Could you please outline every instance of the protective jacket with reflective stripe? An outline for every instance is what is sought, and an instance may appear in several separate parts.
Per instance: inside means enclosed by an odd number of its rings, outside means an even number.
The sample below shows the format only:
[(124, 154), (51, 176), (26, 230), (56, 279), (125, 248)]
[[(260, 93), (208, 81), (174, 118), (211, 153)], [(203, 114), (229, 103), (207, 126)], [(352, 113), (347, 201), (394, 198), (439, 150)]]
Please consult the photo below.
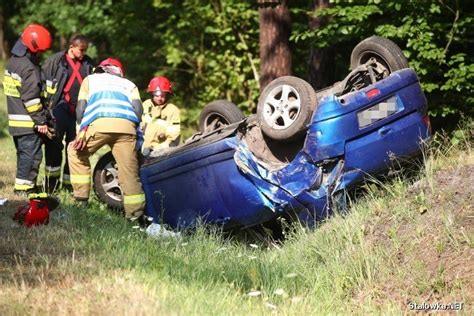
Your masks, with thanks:
[[(84, 111), (80, 103), (76, 111), (79, 120), (81, 117), (80, 129), (83, 129), (99, 118), (118, 118), (127, 120), (138, 124), (142, 113), (141, 103), (137, 87), (130, 81), (124, 78), (106, 73), (94, 74), (89, 76), (83, 81), (79, 95), (79, 102), (85, 99), (86, 103)], [(138, 99), (140, 108), (138, 112), (134, 107), (133, 101)], [(83, 113), (77, 113), (83, 111)]]
[[(46, 104), (51, 108), (55, 107), (58, 102), (63, 98), (63, 91), (70, 74), (70, 67), (67, 62), (65, 56), (68, 51), (61, 51), (51, 56), (47, 59), (42, 67), (43, 74), (46, 81), (46, 96), (47, 100)], [(88, 56), (86, 54), (81, 62), (80, 73), (83, 78), (92, 73), (93, 67), (93, 60)], [(73, 103), (76, 103), (77, 99), (73, 99)]]
[[(150, 98), (143, 103), (144, 113), (143, 113), (141, 126), (144, 131), (144, 141), (143, 148), (151, 148), (154, 150), (178, 145), (180, 134), (180, 110), (176, 105), (169, 103), (159, 106), (154, 104)], [(165, 134), (165, 139), (160, 139), (159, 136), (161, 133)]]
[(36, 56), (27, 53), (23, 56), (19, 56), (13, 55), (8, 62), (5, 72), (3, 82), (4, 90), (7, 100), (9, 127), (9, 131), (12, 136), (17, 136), (30, 134), (34, 133), (34, 125), (42, 125), (47, 124), (50, 116), (48, 110), (43, 107), (41, 99), (42, 84), (40, 74), (40, 68), (36, 60)]

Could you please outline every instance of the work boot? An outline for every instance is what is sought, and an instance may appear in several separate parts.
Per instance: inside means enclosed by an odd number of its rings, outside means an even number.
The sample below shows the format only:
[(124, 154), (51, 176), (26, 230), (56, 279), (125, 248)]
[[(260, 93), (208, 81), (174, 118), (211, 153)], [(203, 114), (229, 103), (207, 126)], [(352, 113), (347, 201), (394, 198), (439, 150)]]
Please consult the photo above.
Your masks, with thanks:
[(128, 221), (134, 224), (138, 224), (141, 228), (146, 228), (152, 223), (153, 219), (152, 217), (149, 217), (143, 214), (139, 216), (135, 216), (127, 219), (129, 220)]
[(59, 178), (55, 177), (47, 177), (46, 179), (45, 177), (44, 184), (45, 192), (50, 193), (50, 194), (53, 193), (59, 189), (60, 185), (60, 183)]
[(64, 184), (63, 182), (62, 189), (68, 192), (73, 192), (73, 188), (71, 184)]
[(36, 193), (37, 192), (37, 188), (36, 186), (30, 189), (24, 190), (20, 190), (14, 189), (13, 192), (16, 195), (22, 197), (28, 197), (28, 195), (32, 193)]
[(88, 198), (74, 197), (74, 201), (73, 203), (79, 207), (87, 207), (88, 205)]

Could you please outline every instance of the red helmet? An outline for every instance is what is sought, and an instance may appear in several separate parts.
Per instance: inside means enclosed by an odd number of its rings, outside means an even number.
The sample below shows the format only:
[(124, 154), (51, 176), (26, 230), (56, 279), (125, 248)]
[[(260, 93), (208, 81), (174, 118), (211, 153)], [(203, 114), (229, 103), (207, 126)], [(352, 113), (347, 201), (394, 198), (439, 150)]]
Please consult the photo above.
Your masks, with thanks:
[(154, 94), (156, 92), (166, 92), (170, 94), (173, 94), (172, 87), (172, 85), (168, 78), (167, 78), (163, 76), (157, 76), (159, 77), (154, 77), (149, 83), (147, 90), (147, 92)]
[[(100, 62), (99, 67), (100, 67), (110, 74), (119, 75), (123, 77), (125, 72), (124, 73), (124, 68), (122, 64), (118, 59), (112, 58), (108, 58)], [(120, 73), (117, 73), (116, 69), (113, 68), (117, 67), (119, 71), (120, 69)], [(109, 67), (109, 66), (113, 66), (114, 67)]]
[(21, 40), (26, 47), (33, 53), (43, 52), (51, 48), (52, 40), (50, 32), (44, 27), (40, 25), (36, 24), (29, 24), (24, 30), (21, 35)]

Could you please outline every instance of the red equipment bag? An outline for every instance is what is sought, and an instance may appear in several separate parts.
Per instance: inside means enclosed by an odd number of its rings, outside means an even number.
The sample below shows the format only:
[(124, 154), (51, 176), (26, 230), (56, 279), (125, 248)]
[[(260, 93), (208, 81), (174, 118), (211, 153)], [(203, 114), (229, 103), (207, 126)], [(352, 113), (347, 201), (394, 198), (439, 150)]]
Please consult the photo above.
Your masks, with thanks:
[(55, 209), (59, 204), (59, 200), (56, 198), (45, 193), (33, 194), (28, 194), (29, 203), (19, 206), (13, 218), (15, 220), (27, 227), (30, 227), (49, 223), (49, 212)]

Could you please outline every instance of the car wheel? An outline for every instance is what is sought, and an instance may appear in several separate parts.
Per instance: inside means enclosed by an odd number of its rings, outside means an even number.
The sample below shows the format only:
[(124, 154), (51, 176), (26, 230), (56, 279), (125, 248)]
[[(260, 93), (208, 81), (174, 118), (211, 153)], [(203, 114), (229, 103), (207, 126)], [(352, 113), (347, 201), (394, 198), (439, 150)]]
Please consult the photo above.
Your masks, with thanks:
[(244, 119), (246, 117), (244, 115), (235, 104), (229, 101), (225, 100), (216, 100), (206, 105), (200, 114), (199, 123), (200, 132), (204, 133), (211, 132), (222, 127), (238, 122)]
[(390, 40), (379, 36), (372, 36), (359, 43), (353, 50), (351, 54), (351, 69), (355, 69), (360, 65), (364, 64), (372, 58), (376, 58), (374, 59), (385, 68), (386, 76), (395, 71), (409, 67), (408, 62), (402, 51), (397, 44)]
[(261, 126), (262, 132), (267, 136), (275, 140), (288, 141), (294, 140), (303, 134), (306, 130), (307, 126), (310, 122), (312, 114), (317, 106), (317, 98), (314, 90), (309, 83), (299, 78), (291, 76), (285, 76), (273, 80), (263, 91), (259, 99), (257, 107), (257, 113)]
[(94, 169), (93, 178), (93, 184), (94, 190), (99, 200), (105, 203), (114, 209), (123, 210), (123, 193), (118, 181), (118, 170), (116, 162), (111, 152), (108, 152), (99, 159)]

